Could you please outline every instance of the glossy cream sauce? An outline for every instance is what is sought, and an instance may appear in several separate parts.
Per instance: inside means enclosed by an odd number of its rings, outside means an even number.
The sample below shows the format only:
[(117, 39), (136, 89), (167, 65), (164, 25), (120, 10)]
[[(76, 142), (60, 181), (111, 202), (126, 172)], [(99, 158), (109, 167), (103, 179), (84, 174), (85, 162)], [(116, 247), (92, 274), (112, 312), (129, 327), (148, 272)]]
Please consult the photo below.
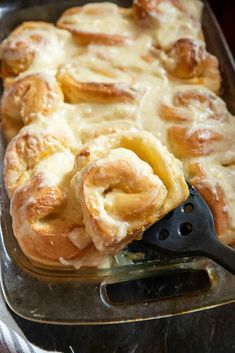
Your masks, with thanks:
[[(220, 106), (222, 101), (206, 88), (199, 85), (190, 85), (185, 81), (170, 80), (166, 70), (159, 59), (154, 54), (154, 48), (158, 47), (165, 48), (181, 37), (192, 38), (200, 44), (203, 40), (201, 26), (201, 19), (202, 3), (197, 0), (179, 0), (185, 11), (172, 5), (171, 1), (160, 2), (157, 25), (150, 28), (143, 28), (135, 22), (131, 10), (123, 10), (112, 4), (87, 5), (79, 12), (66, 17), (62, 20), (74, 30), (98, 34), (123, 35), (133, 39), (124, 45), (109, 46), (92, 43), (85, 47), (81, 47), (74, 41), (71, 32), (54, 27), (46, 32), (38, 29), (29, 32), (42, 36), (45, 40), (37, 47), (33, 44), (29, 44), (35, 52), (35, 57), (30, 67), (24, 72), (20, 74), (19, 78), (34, 73), (39, 73), (50, 83), (51, 76), (51, 88), (58, 71), (63, 74), (69, 73), (75, 81), (85, 83), (115, 84), (118, 88), (126, 85), (137, 92), (132, 100), (114, 103), (107, 102), (101, 103), (84, 101), (77, 104), (61, 102), (57, 110), (46, 117), (40, 114), (35, 115), (31, 124), (21, 130), (40, 135), (41, 131), (55, 133), (55, 129), (65, 136), (69, 146), (65, 151), (59, 152), (42, 159), (35, 167), (34, 173), (43, 173), (44, 177), (42, 186), (60, 185), (65, 183), (64, 192), (69, 193), (66, 179), (66, 175), (73, 173), (75, 157), (81, 146), (85, 142), (100, 134), (109, 132), (108, 126), (113, 129), (144, 129), (152, 133), (165, 145), (170, 148), (167, 136), (167, 129), (172, 126), (186, 126), (190, 134), (199, 128), (212, 130), (226, 136), (222, 150), (218, 149), (209, 156), (181, 160), (185, 166), (190, 162), (201, 162), (206, 170), (208, 182), (214, 188), (218, 180), (225, 192), (227, 200), (227, 208), (223, 211), (229, 214), (230, 228), (235, 231), (235, 219), (234, 215), (235, 205), (235, 156), (232, 152), (233, 148), (232, 143), (235, 137), (234, 118), (228, 113), (223, 121), (211, 118), (214, 112), (210, 105), (192, 100), (188, 105), (181, 108), (189, 119), (182, 123), (161, 119), (160, 114), (161, 104), (174, 107), (174, 96), (178, 92), (196, 89), (202, 94), (214, 96), (214, 104)], [(13, 46), (16, 40), (27, 41), (29, 33), (27, 32), (14, 39), (11, 45)], [(79, 247), (83, 247), (76, 238), (76, 230), (70, 234), (72, 243), (79, 243)], [(230, 150), (230, 162), (225, 167), (222, 164)], [(125, 229), (119, 234), (120, 238), (127, 233)], [(61, 263), (68, 264), (65, 260), (61, 259)], [(76, 267), (81, 266), (77, 262)]]

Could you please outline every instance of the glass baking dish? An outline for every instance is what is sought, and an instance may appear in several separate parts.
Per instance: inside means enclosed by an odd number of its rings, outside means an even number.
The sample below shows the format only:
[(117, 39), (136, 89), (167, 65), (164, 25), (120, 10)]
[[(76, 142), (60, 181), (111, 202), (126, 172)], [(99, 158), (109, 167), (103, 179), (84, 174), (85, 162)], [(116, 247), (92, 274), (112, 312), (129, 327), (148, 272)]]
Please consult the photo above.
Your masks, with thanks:
[[(5, 300), (13, 311), (24, 318), (38, 322), (68, 324), (92, 324), (117, 323), (151, 319), (175, 315), (206, 309), (235, 301), (235, 277), (214, 262), (204, 258), (186, 258), (182, 259), (168, 258), (159, 255), (153, 251), (146, 255), (146, 260), (140, 260), (129, 264), (117, 266), (106, 270), (83, 269), (75, 271), (58, 271), (39, 268), (30, 262), (22, 253), (12, 232), (9, 210), (9, 203), (4, 186), (1, 180), (1, 248), (1, 285)], [(38, 20), (55, 22), (64, 9), (85, 3), (77, 0), (59, 1), (53, 0), (37, 1), (29, 1), (23, 6), (21, 2), (1, 3), (0, 8), (0, 41), (17, 25), (25, 20)], [(205, 2), (203, 17), (203, 27), (207, 42), (208, 50), (217, 56), (220, 62), (223, 79), (223, 96), (231, 112), (235, 115), (235, 75), (233, 59), (222, 33), (208, 4)], [(3, 137), (1, 137), (0, 148), (2, 163), (5, 146)], [(114, 1), (121, 6), (131, 6), (130, 2), (125, 0)]]

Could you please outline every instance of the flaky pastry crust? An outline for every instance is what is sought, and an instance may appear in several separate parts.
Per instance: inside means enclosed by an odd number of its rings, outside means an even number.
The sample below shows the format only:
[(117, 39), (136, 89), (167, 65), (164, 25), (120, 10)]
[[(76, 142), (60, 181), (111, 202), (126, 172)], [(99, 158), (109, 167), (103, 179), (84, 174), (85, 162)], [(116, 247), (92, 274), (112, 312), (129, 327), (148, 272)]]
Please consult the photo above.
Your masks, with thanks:
[(163, 0), (135, 0), (131, 9), (121, 8), (112, 3), (91, 4), (66, 10), (58, 20), (57, 27), (41, 22), (26, 22), (16, 28), (2, 44), (2, 61), (1, 70), (4, 81), (4, 92), (1, 104), (2, 123), (5, 136), (11, 140), (6, 151), (4, 166), (4, 178), (7, 191), (10, 198), (14, 233), (23, 251), (30, 260), (44, 266), (63, 268), (67, 266), (110, 266), (110, 259), (134, 239), (139, 239), (146, 228), (179, 205), (188, 196), (188, 189), (184, 179), (181, 163), (170, 154), (161, 142), (178, 158), (182, 160), (187, 179), (200, 191), (213, 212), (218, 235), (224, 242), (233, 243), (235, 236), (233, 217), (235, 207), (234, 192), (234, 146), (235, 130), (233, 120), (224, 103), (218, 96), (221, 82), (217, 59), (207, 52), (201, 27), (201, 5), (199, 1)]
[(155, 46), (165, 50), (177, 40), (184, 37), (189, 38), (194, 38), (195, 40), (204, 41), (204, 37), (202, 31), (200, 21), (200, 17), (198, 13), (194, 11), (192, 13), (190, 6), (187, 6), (187, 3), (179, 0), (135, 0), (132, 7), (134, 19), (139, 26), (144, 29), (153, 31), (153, 42)]
[(180, 162), (173, 157), (160, 142), (149, 133), (143, 131), (131, 132), (126, 132), (99, 137), (89, 144), (85, 145), (78, 155), (76, 161), (76, 168), (78, 172), (74, 175), (72, 183), (82, 207), (87, 231), (99, 251), (108, 254), (116, 253), (132, 240), (140, 237), (145, 228), (150, 226), (154, 222), (162, 217), (188, 197), (188, 189), (182, 171)]
[(190, 158), (198, 156), (206, 156), (217, 152), (224, 151), (230, 147), (234, 138), (234, 128), (231, 128), (231, 117), (224, 102), (212, 92), (204, 88), (197, 89), (189, 87), (176, 91), (173, 95), (171, 104), (161, 103), (159, 111), (159, 115), (168, 125), (167, 131), (168, 141), (168, 145), (171, 151), (179, 158)]
[[(207, 203), (213, 213), (216, 231), (221, 240), (229, 244), (234, 244), (234, 224), (231, 218), (231, 212), (235, 201), (232, 193), (234, 182), (234, 158), (231, 164), (225, 164), (224, 166), (222, 161), (216, 161), (211, 166), (211, 162), (206, 160), (198, 160), (186, 163), (185, 168), (187, 174), (190, 182), (201, 194)], [(206, 169), (206, 164), (210, 164), (210, 168)]]
[(4, 181), (9, 197), (11, 198), (18, 187), (31, 179), (35, 175), (34, 169), (41, 160), (48, 157), (50, 155), (69, 149), (69, 142), (65, 136), (58, 132), (53, 134), (51, 133), (43, 133), (40, 129), (38, 133), (23, 131), (11, 140), (12, 141), (8, 144), (4, 160)]
[(77, 81), (71, 74), (64, 72), (57, 76), (63, 90), (66, 101), (70, 103), (89, 102), (105, 103), (120, 102), (130, 101), (134, 99), (137, 92), (129, 86), (124, 84), (113, 83), (101, 82), (85, 82)]
[[(50, 47), (49, 49), (48, 46), (50, 39), (48, 38), (51, 32), (56, 36), (56, 31), (58, 31), (54, 25), (45, 22), (35, 21), (27, 21), (29, 22), (24, 22), (11, 32), (7, 39), (4, 40), (1, 47), (2, 47), (1, 72), (2, 77), (16, 76), (22, 72), (26, 71), (34, 61), (35, 57), (39, 51), (50, 51)], [(56, 45), (55, 41), (53, 45)]]
[(181, 38), (173, 43), (167, 48), (165, 50), (165, 55), (162, 51), (158, 56), (162, 61), (165, 67), (172, 76), (179, 79), (186, 81), (188, 83), (203, 85), (210, 89), (218, 94), (220, 92), (221, 84), (221, 74), (220, 76), (218, 61), (216, 57), (208, 53), (205, 48), (205, 44), (201, 42), (187, 38)]
[(17, 134), (21, 127), (30, 123), (37, 113), (47, 116), (58, 109), (59, 103), (63, 101), (63, 94), (59, 85), (53, 76), (40, 74), (32, 74), (10, 83), (6, 79), (4, 93), (1, 102), (1, 109), (2, 125), (4, 133), (8, 140), (9, 140)]
[(110, 61), (103, 58), (96, 57), (95, 55), (84, 54), (79, 56), (69, 64), (62, 66), (58, 72), (57, 77), (64, 93), (65, 98), (69, 103), (90, 102), (106, 103), (125, 102), (131, 101), (135, 99), (138, 93), (134, 85), (133, 79), (129, 74), (124, 72), (120, 69), (113, 67)]
[(13, 229), (21, 248), (27, 257), (35, 263), (53, 267), (62, 267), (65, 265), (73, 265), (77, 268), (84, 266), (97, 266), (104, 260), (104, 256), (97, 251), (86, 233), (83, 224), (77, 224), (75, 218), (61, 219), (60, 214), (66, 203), (66, 196), (60, 187), (47, 187), (43, 186), (43, 176), (37, 173), (25, 186), (18, 188), (13, 197), (12, 201), (11, 214), (13, 218)]
[(182, 158), (198, 156), (205, 156), (210, 154), (216, 151), (217, 147), (216, 142), (224, 139), (223, 135), (210, 129), (201, 129), (203, 128), (194, 129), (176, 126), (173, 126), (168, 129), (168, 139), (170, 148), (174, 155), (179, 158)]
[(185, 9), (178, 0), (134, 0), (132, 8), (133, 8), (133, 13), (136, 20), (141, 22), (141, 25), (146, 25), (144, 26), (150, 27), (160, 25), (160, 20), (162, 11), (160, 7), (162, 3), (168, 3), (172, 6), (174, 7), (181, 12), (186, 14), (187, 13)]
[[(94, 43), (100, 45), (125, 45), (132, 41), (132, 34), (123, 35), (119, 34), (123, 29), (123, 24), (124, 26), (127, 18), (131, 19), (131, 14), (130, 9), (119, 8), (116, 4), (106, 3), (100, 4), (96, 3), (94, 4), (88, 4), (84, 6), (71, 8), (64, 12), (57, 22), (57, 27), (70, 31), (78, 44), (84, 46)], [(106, 22), (109, 29), (107, 32), (103, 30), (104, 24), (101, 22)], [(99, 21), (99, 16), (103, 16), (103, 21)], [(96, 27), (93, 31), (93, 25), (95, 23)], [(117, 27), (116, 32), (112, 30)], [(118, 17), (117, 24), (115, 22)]]

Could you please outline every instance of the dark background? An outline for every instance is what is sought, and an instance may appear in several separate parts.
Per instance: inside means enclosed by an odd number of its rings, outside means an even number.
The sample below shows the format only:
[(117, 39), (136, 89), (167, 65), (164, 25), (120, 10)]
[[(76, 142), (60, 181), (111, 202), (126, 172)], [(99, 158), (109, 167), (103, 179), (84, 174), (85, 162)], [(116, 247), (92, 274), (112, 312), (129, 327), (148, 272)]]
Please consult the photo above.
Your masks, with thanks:
[(218, 20), (230, 47), (232, 51), (234, 56), (235, 56), (235, 0), (208, 0)]
[[(230, 353), (235, 352), (235, 304), (231, 304), (222, 307), (176, 317), (145, 322), (116, 325), (94, 326), (73, 326), (75, 327), (36, 324), (22, 319), (13, 314), (14, 317), (23, 331), (30, 341), (46, 349), (56, 349), (66, 353), (146, 353)], [(235, 0), (209, 0), (212, 7), (223, 30), (233, 54), (235, 55)]]

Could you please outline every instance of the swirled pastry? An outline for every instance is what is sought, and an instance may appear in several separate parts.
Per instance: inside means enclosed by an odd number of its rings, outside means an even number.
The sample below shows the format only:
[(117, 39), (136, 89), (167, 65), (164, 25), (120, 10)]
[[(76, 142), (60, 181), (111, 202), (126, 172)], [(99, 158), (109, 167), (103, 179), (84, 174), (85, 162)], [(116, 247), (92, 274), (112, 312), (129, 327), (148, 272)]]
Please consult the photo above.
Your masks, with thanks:
[(229, 113), (223, 101), (210, 91), (204, 88), (194, 89), (187, 87), (177, 91), (173, 95), (171, 104), (162, 103), (159, 111), (161, 118), (168, 123), (167, 133), (170, 150), (179, 158), (187, 158), (199, 156), (204, 156), (221, 151), (226, 151), (231, 145), (234, 138), (235, 129), (231, 126), (233, 118)]
[(70, 202), (70, 211), (67, 210), (66, 203), (68, 203), (67, 196), (59, 186), (45, 185), (45, 177), (41, 174), (37, 174), (23, 187), (18, 188), (12, 199), (11, 214), (13, 218), (13, 229), (21, 248), (27, 257), (34, 262), (47, 266), (60, 267), (66, 265), (73, 265), (77, 268), (84, 266), (100, 266), (103, 262), (108, 260), (108, 257), (98, 252), (92, 243), (83, 226), (81, 212), (78, 204), (74, 204)]
[[(8, 145), (4, 161), (4, 179), (6, 188), (9, 196), (11, 197), (18, 187), (31, 179), (38, 170), (46, 172), (49, 179), (52, 174), (47, 170), (54, 167), (49, 164), (51, 163), (50, 156), (57, 154), (58, 161), (60, 154), (64, 155), (65, 161), (69, 167), (73, 161), (73, 155), (69, 150), (69, 142), (66, 136), (59, 131), (55, 130), (54, 134), (45, 132), (45, 133), (39, 130), (39, 132), (23, 131), (14, 138), (11, 141)], [(66, 164), (64, 164), (64, 168), (66, 169)], [(54, 177), (56, 180), (56, 175)]]
[(199, 156), (203, 155), (204, 156), (210, 154), (214, 152), (218, 149), (218, 142), (223, 141), (225, 136), (217, 132), (213, 131), (213, 129), (209, 129), (197, 128), (199, 129), (181, 127), (177, 126), (173, 126), (168, 129), (168, 139), (171, 151), (173, 152), (176, 157), (181, 158)]
[(182, 38), (171, 44), (169, 48), (166, 51), (166, 53), (162, 52), (159, 55), (162, 60), (164, 65), (170, 74), (177, 78), (181, 79), (186, 80), (190, 83), (192, 83), (204, 85), (213, 91), (219, 94), (221, 82), (221, 78), (218, 66), (218, 62), (217, 58), (210, 54), (206, 51), (204, 43), (199, 42), (188, 38)]
[[(2, 49), (2, 62), (1, 73), (3, 77), (15, 76), (29, 69), (33, 64), (37, 67), (36, 63), (42, 68), (43, 64), (47, 67), (54, 68), (60, 61), (64, 54), (64, 39), (66, 40), (68, 36), (65, 31), (60, 30), (51, 24), (43, 22), (25, 22), (20, 25), (10, 34), (8, 38), (4, 40), (1, 47)], [(54, 50), (51, 50), (52, 46)]]
[(202, 3), (198, 0), (135, 0), (131, 9), (123, 8), (111, 3), (94, 3), (66, 10), (57, 21), (57, 25), (41, 22), (25, 22), (16, 28), (1, 44), (1, 74), (4, 79), (4, 91), (1, 102), (2, 130), (9, 141), (4, 160), (4, 180), (10, 200), (13, 229), (20, 246), (27, 257), (38, 264), (53, 267), (111, 266), (113, 257), (134, 239), (139, 239), (146, 228), (179, 205), (188, 196), (188, 189), (183, 175), (182, 166), (189, 181), (199, 190), (211, 209), (214, 216), (217, 233), (222, 240), (231, 244), (235, 242), (234, 205), (234, 146), (235, 131), (234, 118), (228, 111), (224, 102), (218, 97), (221, 81), (217, 59), (207, 51), (201, 27)]
[[(68, 150), (66, 143), (62, 144), (62, 140), (57, 141), (55, 136), (45, 136), (41, 139), (26, 134), (13, 139), (8, 148), (5, 170), (5, 179), (8, 192), (12, 199), (11, 213), (13, 217), (13, 230), (25, 254), (32, 260), (45, 265), (60, 266), (65, 264), (74, 265), (78, 268), (84, 264), (92, 266), (98, 266), (108, 259), (106, 255), (115, 254), (132, 240), (140, 237), (144, 229), (168, 212), (188, 196), (188, 191), (183, 175), (180, 163), (150, 134), (146, 132), (128, 132), (103, 136), (84, 146), (78, 154), (75, 168), (73, 168), (74, 155)], [(13, 160), (17, 163), (15, 168), (10, 164)], [(102, 207), (101, 201), (102, 197), (106, 198)]]
[(5, 88), (1, 103), (1, 114), (4, 133), (7, 138), (10, 139), (15, 136), (21, 127), (30, 123), (36, 114), (39, 113), (46, 116), (58, 109), (60, 101), (63, 101), (63, 93), (54, 77), (47, 74), (31, 74), (9, 84), (7, 80), (5, 82)]
[(56, 130), (53, 135), (49, 133), (37, 133), (22, 132), (11, 141), (6, 152), (4, 177), (7, 190), (11, 200), (11, 210), (13, 230), (22, 250), (29, 259), (41, 265), (61, 267), (72, 264), (76, 269), (82, 266), (100, 266), (105, 262), (109, 261), (108, 257), (101, 254), (96, 250), (85, 230), (83, 222), (83, 217), (80, 205), (74, 197), (74, 193), (69, 186), (73, 170), (74, 155), (69, 148), (69, 141)]
[(227, 159), (225, 155), (221, 156), (221, 159), (202, 159), (189, 162), (185, 165), (186, 172), (188, 173), (188, 177), (190, 181), (201, 194), (206, 201), (214, 216), (216, 231), (221, 240), (227, 243), (234, 243), (234, 231), (235, 227), (233, 215), (233, 211), (235, 203), (234, 190), (234, 173), (235, 169), (234, 158), (234, 153), (228, 152), (229, 159)]
[(137, 93), (132, 78), (127, 74), (119, 70), (112, 67), (108, 62), (97, 57), (95, 61), (88, 55), (81, 55), (74, 60), (73, 63), (61, 67), (57, 76), (63, 90), (66, 100), (71, 103), (78, 103), (83, 101), (88, 102), (99, 102), (104, 103), (130, 101), (134, 99)]
[(112, 254), (116, 253), (132, 240), (137, 238), (142, 234), (143, 230), (172, 210), (188, 196), (188, 189), (184, 179), (180, 164), (166, 149), (160, 142), (149, 133), (143, 131), (133, 132), (123, 132), (123, 133), (101, 136), (83, 148), (77, 156), (77, 172), (74, 176), (72, 182), (77, 196), (80, 200), (87, 231), (99, 251), (103, 253)]
[(135, 0), (133, 3), (133, 8), (134, 16), (136, 20), (140, 21), (146, 25), (146, 26), (150, 26), (158, 24), (158, 26), (162, 16), (166, 14), (168, 9), (178, 11), (182, 13), (186, 13), (185, 9), (182, 5), (180, 1), (176, 0), (156, 0), (152, 1), (148, 0)]
[(110, 3), (97, 3), (93, 4), (88, 4), (84, 6), (71, 8), (65, 11), (57, 22), (57, 26), (70, 31), (76, 40), (80, 45), (87, 45), (91, 43), (106, 45), (124, 45), (130, 42), (138, 29), (138, 27), (136, 28), (132, 22), (131, 11), (130, 9), (121, 8), (114, 4)]
[(135, 0), (133, 3), (133, 15), (138, 24), (143, 28), (153, 29), (153, 34), (154, 42), (158, 47), (167, 48), (172, 43), (181, 38), (192, 38), (200, 40), (203, 40), (203, 35), (200, 22), (201, 4), (199, 1), (191, 1), (187, 2), (178, 0)]
[(186, 87), (186, 89), (181, 89), (175, 92), (172, 98), (172, 102), (169, 104), (162, 103), (159, 114), (161, 118), (167, 121), (177, 122), (190, 121), (194, 120), (205, 123), (205, 122), (210, 121), (214, 124), (217, 121), (223, 121), (229, 119), (229, 113), (224, 102), (217, 96), (210, 91), (205, 89), (201, 87), (197, 89)]

